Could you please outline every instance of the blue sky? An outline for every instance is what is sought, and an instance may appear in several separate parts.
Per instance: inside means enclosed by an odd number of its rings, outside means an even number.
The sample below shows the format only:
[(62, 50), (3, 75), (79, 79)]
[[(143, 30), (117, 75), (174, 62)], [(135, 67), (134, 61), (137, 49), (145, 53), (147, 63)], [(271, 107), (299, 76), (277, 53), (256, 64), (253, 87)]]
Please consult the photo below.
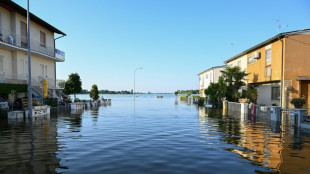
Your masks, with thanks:
[[(92, 84), (97, 84), (99, 89), (120, 90), (133, 90), (133, 82), (134, 68), (144, 67), (136, 73), (136, 91), (147, 92), (173, 92), (179, 89), (198, 89), (198, 78), (197, 74), (213, 66), (223, 65), (225, 60), (281, 32), (310, 28), (310, 1), (306, 0), (221, 0), (215, 1), (199, 0), (74, 0), (30, 0), (30, 11), (68, 35), (56, 41), (56, 47), (66, 52), (66, 61), (62, 63), (57, 63), (57, 79), (66, 79), (70, 73), (76, 72), (80, 74), (84, 89), (90, 90)], [(281, 25), (289, 25), (277, 32), (276, 18)], [(15, 0), (13, 1), (26, 8), (26, 0)]]

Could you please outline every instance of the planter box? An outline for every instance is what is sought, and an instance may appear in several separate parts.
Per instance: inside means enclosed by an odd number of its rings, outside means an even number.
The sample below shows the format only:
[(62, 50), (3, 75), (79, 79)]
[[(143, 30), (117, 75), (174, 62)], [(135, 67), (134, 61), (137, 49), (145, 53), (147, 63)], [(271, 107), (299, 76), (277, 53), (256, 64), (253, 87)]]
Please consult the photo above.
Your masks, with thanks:
[(84, 105), (85, 106), (83, 102), (72, 102), (74, 103), (70, 103), (71, 110), (84, 109)]
[(260, 106), (260, 110), (263, 111), (268, 111), (270, 108), (266, 106)]
[[(50, 115), (50, 109), (51, 107), (47, 105), (43, 105), (45, 106), (34, 106), (32, 110), (32, 116), (34, 117), (43, 116)], [(29, 115), (29, 110), (25, 110), (25, 116), (28, 117)]]

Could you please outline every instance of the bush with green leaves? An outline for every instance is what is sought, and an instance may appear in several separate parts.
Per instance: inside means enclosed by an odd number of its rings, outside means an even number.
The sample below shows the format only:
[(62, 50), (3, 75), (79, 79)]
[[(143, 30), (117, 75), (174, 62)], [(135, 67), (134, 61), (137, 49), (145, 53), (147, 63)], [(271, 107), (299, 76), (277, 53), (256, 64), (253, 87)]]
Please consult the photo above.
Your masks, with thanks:
[(205, 98), (203, 97), (198, 97), (198, 104), (197, 102), (198, 106), (204, 106), (205, 100)]
[(96, 84), (94, 84), (93, 86), (92, 84), (92, 89), (91, 89), (89, 94), (92, 99), (94, 100), (98, 100), (99, 98), (99, 93), (98, 88)]
[(186, 101), (187, 100), (187, 96), (183, 95), (180, 95), (179, 99), (180, 97), (180, 101)]
[(74, 98), (76, 98), (76, 94), (81, 92), (82, 90), (82, 82), (78, 73), (73, 73), (71, 74), (70, 74), (68, 79), (65, 83), (65, 87), (63, 91), (66, 95), (74, 94)]
[(53, 107), (58, 107), (58, 99), (56, 98), (46, 98), (45, 100), (45, 104), (50, 106)]

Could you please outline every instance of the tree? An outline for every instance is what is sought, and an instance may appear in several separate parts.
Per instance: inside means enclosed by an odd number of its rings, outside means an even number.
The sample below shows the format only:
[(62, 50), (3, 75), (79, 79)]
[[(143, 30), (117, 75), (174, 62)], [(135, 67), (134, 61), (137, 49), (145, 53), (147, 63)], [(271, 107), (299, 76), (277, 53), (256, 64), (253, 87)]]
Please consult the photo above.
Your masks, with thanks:
[(176, 97), (177, 97), (177, 96), (179, 92), (177, 91), (174, 92), (174, 93)]
[(76, 94), (81, 92), (82, 90), (82, 83), (80, 77), (78, 73), (71, 73), (69, 76), (68, 80), (65, 83), (65, 87), (63, 91), (66, 95), (74, 94), (74, 99), (76, 98)]
[(218, 102), (219, 98), (219, 84), (217, 83), (211, 83), (207, 89), (205, 91), (206, 96), (208, 96), (211, 101), (212, 107), (212, 108), (217, 107)]
[(239, 96), (238, 90), (243, 86), (245, 85), (245, 79), (248, 74), (244, 71), (241, 71), (240, 67), (236, 66), (234, 67), (227, 67), (223, 70), (221, 71), (222, 75), (222, 77), (227, 86), (226, 95), (226, 99), (229, 101), (237, 101)]
[(94, 100), (98, 100), (99, 98), (99, 93), (98, 88), (96, 84), (92, 85), (92, 87), (89, 94), (90, 94), (90, 97)]

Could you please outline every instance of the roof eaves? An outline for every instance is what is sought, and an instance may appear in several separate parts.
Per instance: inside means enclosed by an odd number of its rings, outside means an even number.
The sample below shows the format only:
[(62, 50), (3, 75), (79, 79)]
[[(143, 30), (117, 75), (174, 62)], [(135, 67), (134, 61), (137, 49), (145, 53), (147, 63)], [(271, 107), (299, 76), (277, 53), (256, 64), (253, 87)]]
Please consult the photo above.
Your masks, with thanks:
[(248, 49), (230, 58), (223, 62), (226, 64), (246, 54), (247, 54), (252, 51), (258, 48), (262, 47), (275, 41), (285, 37), (285, 36), (295, 34), (301, 33), (306, 31), (310, 31), (310, 29), (302, 29), (304, 30), (299, 30), (287, 32), (284, 32), (274, 36)]
[[(35, 22), (48, 29), (56, 33), (66, 36), (66, 34), (53, 26), (49, 24), (45, 21), (35, 15), (30, 12), (30, 19)], [(24, 16), (27, 16), (27, 10), (20, 6), (14, 2), (10, 0), (1, 0), (0, 3), (1, 3), (8, 6), (9, 7)]]

